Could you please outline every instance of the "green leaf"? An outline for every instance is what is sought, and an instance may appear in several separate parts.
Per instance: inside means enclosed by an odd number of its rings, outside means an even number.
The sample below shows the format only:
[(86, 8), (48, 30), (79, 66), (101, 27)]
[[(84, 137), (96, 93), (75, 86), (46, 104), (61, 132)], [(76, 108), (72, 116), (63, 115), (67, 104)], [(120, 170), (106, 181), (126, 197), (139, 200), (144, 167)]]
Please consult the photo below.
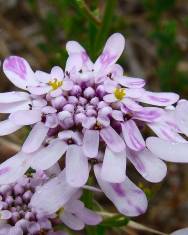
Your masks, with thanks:
[(126, 226), (128, 223), (130, 219), (124, 216), (120, 215), (115, 215), (117, 216), (114, 216), (110, 218), (103, 220), (103, 221), (100, 225), (100, 226), (107, 227), (119, 227)]

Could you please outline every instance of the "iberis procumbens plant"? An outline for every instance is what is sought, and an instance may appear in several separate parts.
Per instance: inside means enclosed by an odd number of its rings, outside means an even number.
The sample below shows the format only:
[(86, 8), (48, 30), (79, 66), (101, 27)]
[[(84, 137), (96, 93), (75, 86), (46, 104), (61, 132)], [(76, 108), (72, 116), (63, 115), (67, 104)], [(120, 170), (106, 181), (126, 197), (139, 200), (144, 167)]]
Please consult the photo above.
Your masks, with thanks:
[[(140, 78), (135, 78), (126, 76), (123, 69), (117, 62), (125, 47), (125, 38), (119, 33), (115, 33), (109, 37), (101, 54), (94, 63), (90, 59), (85, 49), (76, 41), (69, 41), (66, 46), (68, 57), (64, 71), (60, 66), (54, 66), (49, 73), (41, 71), (33, 71), (26, 60), (17, 56), (11, 56), (5, 59), (3, 65), (3, 70), (7, 77), (20, 91), (13, 91), (0, 94), (0, 112), (9, 114), (8, 118), (0, 123), (0, 136), (10, 134), (25, 126), (29, 126), (32, 128), (21, 149), (17, 154), (4, 162), (0, 166), (0, 184), (16, 184), (30, 168), (36, 171), (50, 171), (53, 167), (57, 168), (56, 176), (49, 179), (35, 190), (30, 197), (29, 211), (34, 208), (32, 213), (45, 213), (44, 225), (48, 225), (51, 232), (52, 214), (61, 212), (59, 217), (67, 225), (73, 229), (82, 229), (85, 224), (96, 224), (100, 222), (100, 218), (84, 207), (83, 203), (75, 197), (76, 192), (87, 186), (86, 184), (93, 171), (100, 189), (89, 186), (91, 190), (103, 191), (107, 197), (111, 200), (119, 212), (127, 216), (137, 216), (145, 212), (147, 208), (147, 200), (144, 192), (140, 189), (126, 176), (126, 162), (132, 163), (138, 172), (147, 180), (154, 183), (160, 182), (166, 176), (167, 168), (163, 160), (175, 162), (188, 162), (188, 145), (185, 137), (188, 133), (188, 101), (180, 100), (178, 94), (163, 92), (152, 92), (145, 89), (145, 81)], [(143, 128), (150, 128), (155, 137), (143, 136)], [(57, 162), (62, 158), (66, 161), (62, 173)], [(18, 220), (13, 218), (6, 212), (11, 224), (15, 226)], [(40, 220), (37, 216), (35, 223), (38, 229), (41, 225)], [(11, 189), (10, 197), (15, 189)], [(75, 201), (67, 205), (71, 199)], [(25, 200), (21, 196), (19, 200)]]

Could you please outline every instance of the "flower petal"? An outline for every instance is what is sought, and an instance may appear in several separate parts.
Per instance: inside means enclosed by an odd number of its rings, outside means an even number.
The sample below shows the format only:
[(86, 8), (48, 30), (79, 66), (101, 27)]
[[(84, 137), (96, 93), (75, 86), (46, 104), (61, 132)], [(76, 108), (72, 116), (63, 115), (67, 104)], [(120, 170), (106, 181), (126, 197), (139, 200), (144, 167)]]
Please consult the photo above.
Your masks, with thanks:
[(21, 128), (23, 127), (21, 125), (17, 125), (13, 123), (13, 122), (8, 119), (7, 120), (1, 121), (0, 124), (0, 136), (2, 136), (10, 134), (20, 129)]
[(130, 88), (141, 88), (145, 86), (145, 82), (144, 79), (138, 78), (136, 78), (124, 76), (122, 77), (116, 77), (115, 80), (117, 82), (123, 86)]
[(141, 97), (139, 97), (139, 101), (145, 103), (153, 105), (162, 106), (168, 106), (172, 104), (173, 104), (178, 101), (179, 97), (180, 96), (174, 93), (162, 92), (155, 92), (157, 93), (153, 92), (145, 91)]
[(44, 123), (39, 122), (34, 126), (29, 134), (22, 147), (22, 151), (26, 153), (31, 153), (37, 150), (42, 144), (44, 140), (47, 135), (49, 128), (44, 125)]
[(12, 157), (7, 160), (0, 165), (0, 184), (7, 184), (15, 182), (17, 180), (24, 175), (24, 174), (30, 166), (31, 165), (32, 157), (22, 152), (19, 152), (19, 153)]
[(137, 126), (133, 120), (128, 120), (130, 121), (127, 121), (123, 124), (121, 125), (122, 129), (123, 136), (125, 141), (129, 148), (130, 148), (136, 151), (140, 151), (140, 150), (144, 149), (145, 145), (145, 142), (140, 131)]
[(147, 207), (147, 199), (143, 191), (140, 189), (127, 178), (125, 180), (123, 183), (114, 183), (114, 184), (106, 182), (107, 181), (102, 180), (101, 176), (101, 170), (99, 165), (95, 165), (94, 169), (95, 175), (100, 186), (102, 190), (106, 195), (114, 204), (120, 213), (127, 216), (137, 216), (144, 213), (146, 211)]
[(114, 152), (123, 152), (121, 151), (125, 150), (125, 144), (123, 140), (112, 127), (108, 126), (110, 127), (103, 128), (100, 132), (100, 135), (106, 144), (109, 148), (110, 149)]
[(45, 170), (49, 168), (55, 164), (63, 155), (66, 151), (68, 147), (66, 143), (62, 141), (58, 140), (56, 140), (50, 144), (46, 147), (41, 148), (41, 150), (39, 150), (32, 155), (34, 159), (34, 160), (32, 163), (32, 168), (36, 169), (37, 170)]
[(98, 153), (99, 143), (99, 131), (95, 130), (86, 130), (84, 134), (83, 143), (83, 150), (85, 155), (90, 158), (97, 157)]
[(29, 110), (31, 103), (30, 101), (18, 101), (20, 102), (10, 103), (0, 103), (0, 112), (3, 113), (11, 113), (22, 110)]
[(117, 59), (118, 60), (122, 53), (124, 49), (125, 45), (125, 40), (122, 34), (118, 33), (113, 33), (108, 39), (105, 45), (102, 53), (96, 61), (94, 65), (94, 68), (95, 72), (99, 72), (116, 63)]
[(127, 156), (131, 162), (135, 167), (140, 174), (147, 180), (151, 182), (156, 183), (162, 181), (165, 176), (166, 176), (167, 170), (166, 164), (161, 160), (158, 158), (151, 152), (147, 149), (145, 148), (143, 151), (137, 152), (130, 150), (129, 149), (128, 154)]
[(165, 111), (163, 109), (154, 107), (143, 107), (143, 109), (141, 111), (135, 112), (133, 118), (139, 120), (147, 122), (152, 122), (150, 123), (154, 122), (159, 121), (165, 113)]
[(65, 177), (65, 173), (64, 171), (57, 176), (59, 177), (56, 177), (50, 180), (42, 186), (38, 187), (36, 191), (32, 197), (30, 204), (36, 211), (43, 212), (48, 214), (52, 214), (65, 205), (77, 190), (77, 189), (72, 187), (66, 182)]
[(183, 133), (188, 136), (188, 101), (182, 101), (184, 102), (180, 102), (177, 104), (175, 112), (176, 122), (178, 126)]
[(155, 137), (151, 137), (146, 140), (146, 144), (150, 151), (156, 155), (158, 157), (166, 161), (173, 162), (179, 162), (181, 163), (188, 162), (188, 153), (187, 155), (188, 149), (188, 144), (186, 143), (173, 143), (170, 141), (165, 140)]
[(32, 85), (36, 85), (37, 83), (34, 76), (34, 72), (32, 70), (30, 66), (26, 60), (20, 57), (16, 56), (10, 56), (4, 60), (3, 66), (3, 70), (9, 80), (16, 86), (22, 89), (23, 89), (27, 90), (27, 86)]
[(48, 85), (44, 85), (46, 86), (41, 86), (35, 87), (37, 86), (32, 86), (28, 87), (28, 90), (31, 94), (36, 95), (43, 95), (47, 93), (51, 90), (51, 87)]
[(10, 113), (9, 119), (13, 122), (18, 125), (30, 125), (41, 121), (41, 117), (42, 115), (40, 110), (36, 109), (34, 110), (29, 110), (17, 111), (11, 114)]
[(101, 177), (102, 179), (111, 183), (120, 183), (124, 181), (126, 177), (125, 173), (126, 171), (126, 152), (124, 151), (120, 153), (114, 153), (107, 147), (105, 151), (104, 158), (101, 171)]
[(63, 80), (64, 76), (64, 73), (61, 67), (59, 66), (54, 66), (51, 70), (51, 78), (53, 79), (57, 79), (59, 81)]
[(73, 214), (69, 213), (70, 212), (67, 212), (63, 213), (61, 216), (60, 214), (60, 218), (65, 225), (72, 229), (77, 231), (78, 230), (82, 230), (85, 226), (82, 220)]
[(69, 145), (66, 156), (66, 166), (65, 170), (66, 172), (66, 179), (69, 184), (74, 187), (80, 187), (84, 185), (86, 183), (89, 176), (89, 172), (88, 159), (84, 156), (83, 152), (82, 147), (75, 145)]
[(0, 93), (0, 103), (13, 103), (11, 102), (15, 103), (13, 102), (25, 101), (29, 100), (29, 96), (30, 97), (28, 93), (24, 92), (21, 92), (14, 91), (10, 92)]
[(140, 111), (144, 108), (132, 99), (127, 97), (125, 97), (122, 101), (122, 102), (126, 107), (127, 108), (132, 111)]
[(179, 230), (178, 230), (170, 234), (171, 235), (187, 235), (188, 233), (188, 228), (184, 228)]
[(157, 136), (163, 139), (168, 140), (172, 142), (183, 142), (183, 143), (187, 141), (181, 136), (181, 135), (177, 133), (175, 129), (170, 126), (166, 123), (158, 122), (154, 123), (151, 123), (147, 125), (154, 131), (154, 132)]
[(115, 94), (108, 94), (104, 96), (103, 99), (105, 101), (108, 103), (116, 102), (117, 100), (115, 96), (113, 95)]

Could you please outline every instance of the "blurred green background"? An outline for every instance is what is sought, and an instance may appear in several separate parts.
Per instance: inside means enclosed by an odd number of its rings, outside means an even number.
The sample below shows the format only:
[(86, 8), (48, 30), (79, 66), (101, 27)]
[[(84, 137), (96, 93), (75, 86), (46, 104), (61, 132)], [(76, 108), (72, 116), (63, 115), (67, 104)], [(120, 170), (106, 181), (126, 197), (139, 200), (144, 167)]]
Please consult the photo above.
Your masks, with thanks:
[[(147, 89), (158, 91), (171, 91), (178, 92), (182, 98), (188, 98), (188, 0), (182, 0), (76, 0), (0, 0), (0, 60), (11, 54), (15, 54), (25, 57), (30, 63), (34, 69), (43, 69), (49, 72), (51, 65), (60, 65), (64, 67), (66, 62), (67, 54), (65, 50), (65, 45), (68, 40), (77, 40), (85, 47), (93, 60), (95, 60), (101, 51), (104, 44), (109, 35), (115, 32), (120, 32), (126, 37), (126, 48), (120, 60), (120, 64), (124, 66), (125, 72), (130, 76), (141, 77), (147, 80)], [(150, 195), (150, 190), (155, 194), (150, 201), (149, 211), (145, 215), (138, 218), (138, 222), (144, 223), (162, 231), (168, 232), (178, 228), (188, 226), (188, 187), (187, 183), (188, 175), (188, 167), (184, 165), (169, 164), (169, 171), (168, 176), (164, 182), (160, 184), (154, 185), (142, 182), (142, 186)], [(8, 137), (13, 143), (21, 144), (29, 130), (23, 130)], [(113, 233), (111, 229), (109, 235), (115, 234), (144, 235), (147, 232), (138, 232), (132, 229), (124, 228), (123, 230), (119, 228)], [(1, 69), (1, 77), (0, 90), (5, 91), (12, 90), (13, 87), (4, 76)], [(12, 151), (9, 144), (6, 149), (2, 138), (0, 141), (2, 159), (11, 155)], [(103, 198), (99, 199), (111, 210), (110, 204)], [(134, 178), (135, 171), (130, 169), (131, 178)]]

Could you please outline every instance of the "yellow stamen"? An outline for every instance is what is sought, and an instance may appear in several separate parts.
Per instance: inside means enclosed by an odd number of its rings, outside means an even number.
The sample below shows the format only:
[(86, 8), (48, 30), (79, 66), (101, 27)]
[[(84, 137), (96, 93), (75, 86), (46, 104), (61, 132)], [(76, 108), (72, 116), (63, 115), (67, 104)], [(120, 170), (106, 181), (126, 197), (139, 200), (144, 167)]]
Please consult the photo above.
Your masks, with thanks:
[(114, 93), (115, 97), (119, 100), (122, 100), (126, 95), (126, 93), (125, 88), (115, 88)]
[(52, 90), (56, 90), (58, 88), (63, 85), (63, 81), (59, 81), (56, 79), (52, 80), (54, 81), (49, 81), (49, 85), (51, 86)]

